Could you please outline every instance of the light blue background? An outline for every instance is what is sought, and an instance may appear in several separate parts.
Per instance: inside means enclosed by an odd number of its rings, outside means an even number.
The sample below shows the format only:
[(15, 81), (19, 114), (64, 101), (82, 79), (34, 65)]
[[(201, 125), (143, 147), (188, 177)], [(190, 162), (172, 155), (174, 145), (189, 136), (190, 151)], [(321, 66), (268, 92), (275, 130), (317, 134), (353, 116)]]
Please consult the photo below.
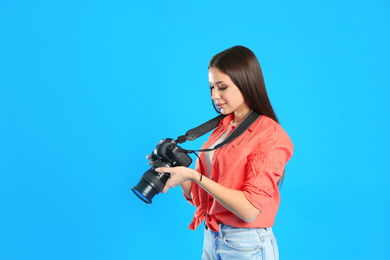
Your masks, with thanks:
[[(390, 5), (388, 1), (149, 1), (2, 1), (0, 5), (0, 259), (200, 259), (203, 233), (201, 229), (194, 232), (187, 229), (195, 209), (182, 198), (180, 187), (156, 196), (152, 204), (147, 205), (134, 196), (130, 188), (149, 167), (145, 158), (162, 138), (175, 138), (216, 115), (210, 103), (207, 70), (207, 65), (213, 55), (234, 45), (243, 45), (252, 49), (260, 61), (271, 101), (282, 125), (289, 134), (295, 145), (294, 156), (287, 166), (281, 205), (274, 228), (282, 259), (389, 259), (389, 251), (389, 149), (390, 25)], [(182, 147), (197, 149), (205, 141), (204, 137)]]

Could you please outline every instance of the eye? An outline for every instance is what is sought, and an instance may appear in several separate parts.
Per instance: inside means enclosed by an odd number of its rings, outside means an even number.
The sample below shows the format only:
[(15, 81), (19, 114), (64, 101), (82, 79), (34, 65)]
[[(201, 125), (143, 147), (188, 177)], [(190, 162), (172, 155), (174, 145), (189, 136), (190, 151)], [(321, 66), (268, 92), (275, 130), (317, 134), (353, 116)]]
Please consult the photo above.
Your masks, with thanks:
[(218, 85), (218, 89), (221, 90), (225, 90), (227, 87), (228, 86), (222, 85)]

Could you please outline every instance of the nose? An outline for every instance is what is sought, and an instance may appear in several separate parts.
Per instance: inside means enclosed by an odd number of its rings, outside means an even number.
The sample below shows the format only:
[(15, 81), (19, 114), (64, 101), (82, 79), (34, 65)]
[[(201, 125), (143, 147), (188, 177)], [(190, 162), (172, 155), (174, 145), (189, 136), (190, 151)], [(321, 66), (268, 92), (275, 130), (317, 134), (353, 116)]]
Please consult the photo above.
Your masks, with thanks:
[(211, 98), (214, 100), (220, 99), (220, 96), (217, 89), (214, 88), (211, 93)]

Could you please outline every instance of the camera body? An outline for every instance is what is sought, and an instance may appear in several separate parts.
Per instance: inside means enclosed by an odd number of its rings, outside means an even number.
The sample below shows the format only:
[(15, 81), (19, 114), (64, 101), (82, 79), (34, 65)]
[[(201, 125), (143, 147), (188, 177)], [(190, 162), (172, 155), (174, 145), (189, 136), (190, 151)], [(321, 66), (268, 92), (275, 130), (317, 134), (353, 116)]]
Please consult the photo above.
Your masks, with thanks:
[(170, 138), (168, 138), (160, 141), (154, 150), (152, 154), (152, 160), (155, 161), (160, 161), (166, 165), (167, 167), (182, 166), (188, 167), (192, 162), (191, 158), (182, 148), (178, 146), (174, 140)]
[(170, 138), (165, 139), (161, 140), (155, 148), (152, 154), (152, 159), (153, 163), (151, 168), (147, 171), (144, 174), (140, 179), (140, 181), (137, 185), (132, 187), (133, 192), (143, 201), (148, 204), (152, 203), (152, 198), (161, 191), (164, 187), (166, 182), (171, 174), (162, 172), (163, 173), (156, 172), (155, 169), (159, 167), (168, 167), (183, 166), (188, 167), (192, 162), (192, 160), (185, 150), (178, 146), (174, 140)]

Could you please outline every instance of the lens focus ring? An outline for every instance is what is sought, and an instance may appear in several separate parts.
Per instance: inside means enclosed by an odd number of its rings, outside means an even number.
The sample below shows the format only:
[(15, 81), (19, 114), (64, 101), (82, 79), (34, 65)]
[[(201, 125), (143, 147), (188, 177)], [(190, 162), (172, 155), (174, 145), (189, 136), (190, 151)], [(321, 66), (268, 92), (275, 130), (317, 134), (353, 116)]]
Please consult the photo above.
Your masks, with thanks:
[[(149, 183), (152, 187), (158, 190), (159, 193), (164, 187), (165, 185), (165, 181), (164, 184), (161, 179), (153, 169), (149, 169), (142, 177), (142, 179), (143, 179)], [(167, 173), (161, 173), (164, 174), (169, 174)], [(170, 175), (166, 176), (169, 177), (169, 176)]]

